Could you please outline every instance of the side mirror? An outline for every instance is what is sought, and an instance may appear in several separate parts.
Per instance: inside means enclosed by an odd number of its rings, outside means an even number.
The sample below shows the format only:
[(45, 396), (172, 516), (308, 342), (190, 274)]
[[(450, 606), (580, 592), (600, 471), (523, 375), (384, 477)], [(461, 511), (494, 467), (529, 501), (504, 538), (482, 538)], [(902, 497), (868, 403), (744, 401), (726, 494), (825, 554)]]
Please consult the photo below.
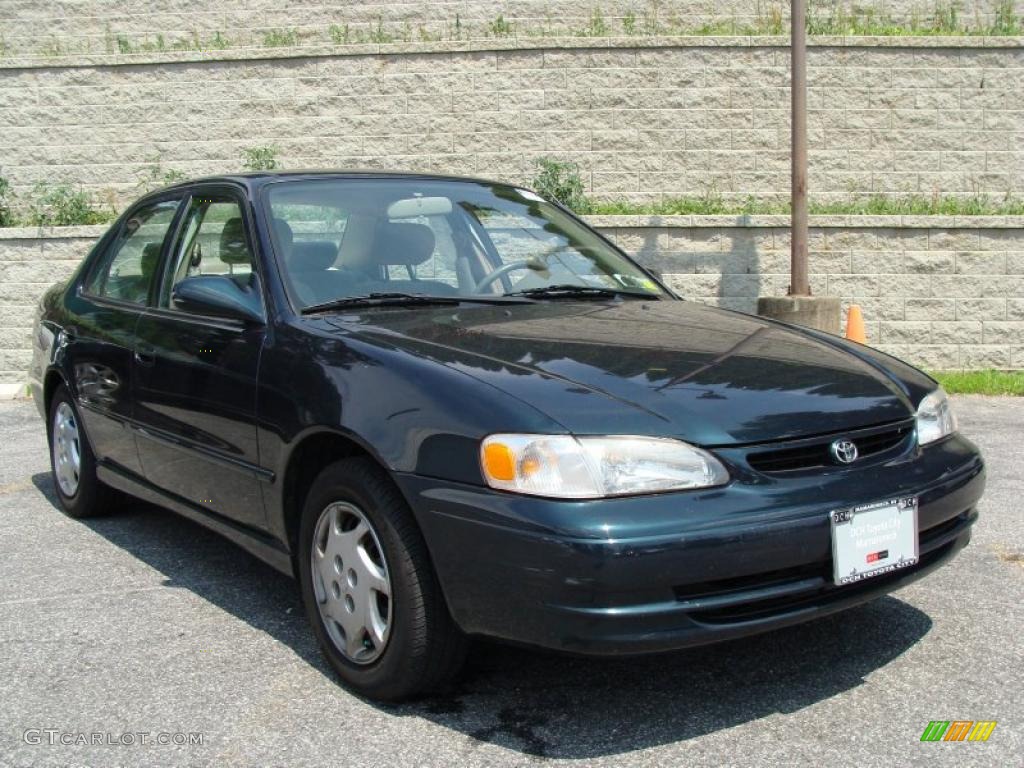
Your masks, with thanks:
[(231, 318), (262, 325), (265, 321), (259, 293), (259, 281), (256, 275), (251, 276), (252, 284), (249, 288), (241, 288), (231, 277), (224, 275), (202, 275), (186, 278), (177, 283), (172, 290), (172, 302), (183, 310), (220, 317)]

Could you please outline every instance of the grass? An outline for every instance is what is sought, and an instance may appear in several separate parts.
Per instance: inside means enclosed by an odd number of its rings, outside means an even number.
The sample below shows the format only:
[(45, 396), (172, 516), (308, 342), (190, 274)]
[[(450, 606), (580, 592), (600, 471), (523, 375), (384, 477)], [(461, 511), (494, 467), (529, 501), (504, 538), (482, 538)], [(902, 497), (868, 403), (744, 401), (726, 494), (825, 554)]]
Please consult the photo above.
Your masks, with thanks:
[(1024, 396), (1024, 371), (983, 370), (978, 371), (934, 372), (930, 374), (938, 381), (949, 394), (1003, 395)]
[(10, 208), (10, 204), (8, 199), (10, 192), (10, 186), (8, 180), (0, 175), (0, 227), (13, 226), (16, 224), (16, 220)]
[[(890, 197), (876, 194), (845, 200), (809, 203), (809, 213), (825, 215), (944, 215), (961, 216), (1024, 215), (1024, 200), (1010, 197), (996, 198), (980, 195), (964, 197), (944, 196), (915, 196)], [(749, 197), (742, 199), (728, 199), (716, 194), (701, 196), (673, 198), (660, 201), (639, 203), (626, 201), (587, 201), (578, 212), (596, 215), (761, 215), (768, 214), (785, 215), (790, 212), (790, 201)]]
[(38, 183), (33, 191), (33, 197), (28, 208), (28, 213), (24, 223), (36, 227), (55, 226), (86, 225), (107, 223), (117, 216), (113, 208), (97, 203), (94, 197), (84, 190), (67, 184), (56, 184)]
[[(602, 215), (787, 215), (791, 208), (790, 201), (782, 198), (725, 198), (713, 187), (700, 196), (679, 197), (647, 202), (635, 202), (624, 200), (594, 200), (587, 196), (580, 168), (576, 163), (563, 161), (550, 157), (535, 159), (537, 173), (532, 183), (534, 190), (546, 198), (558, 202), (579, 214)], [(808, 201), (809, 213), (824, 215), (932, 215), (961, 216), (1024, 215), (1024, 198), (1015, 198), (1008, 192), (1001, 199), (979, 194), (961, 196), (939, 195), (908, 195), (896, 197), (876, 194), (855, 196), (848, 199), (822, 202)]]
[(299, 41), (299, 36), (297, 30), (288, 28), (290, 29), (270, 29), (264, 32), (262, 41), (263, 47), (291, 47), (297, 45)]
[[(532, 187), (546, 198), (558, 200), (578, 213), (589, 215), (650, 215), (659, 216), (682, 215), (785, 215), (789, 213), (789, 201), (750, 197), (739, 199), (727, 199), (716, 193), (651, 202), (634, 202), (618, 200), (591, 201), (584, 193), (584, 186), (576, 164), (545, 158), (538, 161), (536, 177), (532, 181)], [(874, 195), (854, 199), (809, 203), (811, 214), (836, 215), (934, 215), (963, 216), (1024, 215), (1024, 199), (1008, 197), (992, 198), (981, 195), (965, 197), (933, 196), (888, 197)], [(101, 205), (83, 191), (66, 185), (38, 185), (27, 198), (17, 201), (11, 193), (8, 181), (0, 175), (0, 227), (30, 224), (47, 224), (51, 225), (97, 223), (113, 218), (114, 210)], [(139, 188), (147, 190), (184, 180), (184, 174), (177, 170), (164, 168), (158, 154), (148, 159), (139, 172)], [(279, 150), (273, 146), (254, 146), (241, 149), (242, 166), (249, 171), (269, 170), (277, 167)]]
[[(570, 23), (548, 15), (544, 20), (507, 18), (500, 14), (491, 20), (465, 24), (458, 13), (442, 30), (431, 30), (419, 25), (415, 30), (407, 20), (399, 24), (385, 24), (379, 15), (371, 24), (351, 25), (344, 21), (301, 32), (293, 28), (265, 30), (257, 41), (229, 40), (219, 32), (203, 41), (196, 32), (191, 39), (166, 40), (161, 33), (140, 41), (107, 30), (105, 44), (107, 53), (131, 53), (182, 50), (206, 50), (258, 44), (268, 47), (295, 47), (307, 40), (326, 39), (338, 45), (354, 44), (526, 37), (571, 36), (596, 38), (628, 36), (778, 36), (788, 34), (788, 22), (782, 14), (786, 4), (777, 1), (760, 7), (755, 17), (743, 19), (723, 15), (711, 21), (698, 24), (676, 14), (659, 11), (656, 3), (638, 13), (630, 8), (621, 15), (606, 15), (599, 6), (585, 19)], [(1024, 18), (1018, 14), (1013, 0), (998, 0), (989, 16), (964, 15), (959, 2), (936, 2), (927, 13), (919, 10), (897, 19), (889, 14), (881, 0), (874, 4), (849, 8), (835, 4), (809, 10), (807, 28), (810, 36), (1024, 36)], [(68, 42), (50, 38), (33, 53), (51, 56), (76, 54)], [(0, 37), (0, 56), (12, 56), (16, 51)]]
[(498, 15), (495, 19), (488, 24), (488, 29), (491, 36), (498, 38), (507, 38), (514, 36), (514, 29), (512, 24), (503, 17), (503, 15)]
[(242, 155), (243, 166), (246, 170), (253, 171), (274, 170), (277, 166), (277, 159), (278, 149), (273, 146), (256, 146), (242, 149)]

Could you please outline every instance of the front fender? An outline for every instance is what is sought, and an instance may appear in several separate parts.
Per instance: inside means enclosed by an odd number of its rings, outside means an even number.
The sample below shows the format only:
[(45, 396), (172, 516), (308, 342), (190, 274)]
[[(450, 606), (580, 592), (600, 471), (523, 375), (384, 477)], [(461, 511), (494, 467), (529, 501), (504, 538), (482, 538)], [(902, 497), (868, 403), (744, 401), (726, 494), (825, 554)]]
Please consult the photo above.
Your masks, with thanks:
[[(536, 408), (468, 374), (376, 339), (361, 338), (332, 329), (320, 336), (315, 321), (308, 321), (301, 327), (282, 325), (261, 356), (257, 402), (261, 465), (283, 479), (294, 451), (306, 437), (324, 432), (338, 434), (356, 443), (392, 473), (411, 474), (482, 486), (478, 455), (481, 437), (497, 431), (565, 433), (564, 427)], [(267, 503), (271, 516), (283, 512), (282, 484), (276, 482)]]

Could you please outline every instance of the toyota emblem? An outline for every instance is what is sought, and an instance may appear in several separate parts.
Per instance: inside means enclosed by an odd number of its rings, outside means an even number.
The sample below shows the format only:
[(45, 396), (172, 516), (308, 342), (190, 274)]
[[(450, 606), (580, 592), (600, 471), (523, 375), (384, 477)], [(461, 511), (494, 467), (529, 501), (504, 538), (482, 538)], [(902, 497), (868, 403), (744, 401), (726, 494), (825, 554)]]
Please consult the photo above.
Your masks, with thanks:
[(834, 441), (831, 445), (830, 450), (832, 455), (837, 462), (844, 464), (849, 464), (855, 461), (858, 457), (858, 450), (856, 445), (853, 441), (846, 439), (840, 439)]

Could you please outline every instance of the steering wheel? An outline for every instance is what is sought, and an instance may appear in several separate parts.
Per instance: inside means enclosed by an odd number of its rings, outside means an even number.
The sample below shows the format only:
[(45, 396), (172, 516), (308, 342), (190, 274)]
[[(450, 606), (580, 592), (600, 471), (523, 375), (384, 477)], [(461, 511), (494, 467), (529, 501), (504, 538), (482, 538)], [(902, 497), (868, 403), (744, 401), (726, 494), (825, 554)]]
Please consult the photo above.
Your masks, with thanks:
[(525, 260), (504, 264), (483, 277), (473, 288), (473, 293), (478, 294), (482, 293), (497, 280), (514, 271), (524, 269), (531, 269), (536, 270), (538, 265), (533, 261)]

